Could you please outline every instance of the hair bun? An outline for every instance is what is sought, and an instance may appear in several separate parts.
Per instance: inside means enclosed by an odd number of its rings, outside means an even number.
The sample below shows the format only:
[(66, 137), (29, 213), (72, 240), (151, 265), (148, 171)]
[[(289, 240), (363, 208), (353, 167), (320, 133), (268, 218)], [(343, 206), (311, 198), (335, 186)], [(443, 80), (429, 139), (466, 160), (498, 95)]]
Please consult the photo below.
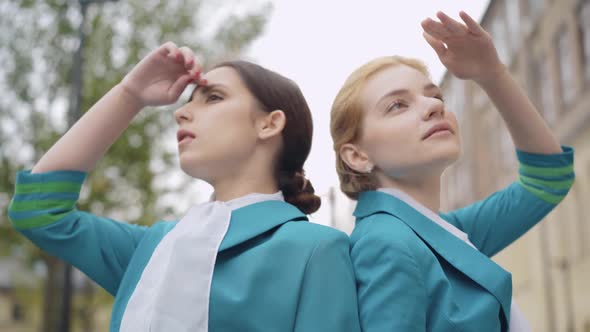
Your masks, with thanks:
[(321, 205), (321, 198), (315, 194), (315, 190), (312, 184), (305, 176), (304, 171), (299, 171), (295, 172), (280, 172), (279, 177), (279, 186), (287, 202), (294, 205), (307, 215), (317, 211)]

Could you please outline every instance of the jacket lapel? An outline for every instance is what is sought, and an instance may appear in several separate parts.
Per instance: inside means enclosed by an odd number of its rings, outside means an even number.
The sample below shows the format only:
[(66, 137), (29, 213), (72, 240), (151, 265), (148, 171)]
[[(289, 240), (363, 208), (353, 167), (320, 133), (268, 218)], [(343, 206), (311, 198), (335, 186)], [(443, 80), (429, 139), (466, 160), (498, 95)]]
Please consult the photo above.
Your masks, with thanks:
[(272, 200), (253, 204), (232, 211), (231, 219), (228, 230), (219, 248), (219, 252), (223, 251), (245, 242), (257, 236), (275, 228), (289, 221), (308, 221), (307, 216), (294, 206), (282, 201)]
[(361, 192), (354, 214), (358, 219), (380, 212), (389, 214), (399, 219), (410, 227), (427, 245), (450, 264), (491, 293), (500, 303), (507, 323), (510, 318), (510, 308), (512, 292), (511, 275), (490, 259), (441, 227), (437, 224), (401, 200), (388, 194), (375, 191)]

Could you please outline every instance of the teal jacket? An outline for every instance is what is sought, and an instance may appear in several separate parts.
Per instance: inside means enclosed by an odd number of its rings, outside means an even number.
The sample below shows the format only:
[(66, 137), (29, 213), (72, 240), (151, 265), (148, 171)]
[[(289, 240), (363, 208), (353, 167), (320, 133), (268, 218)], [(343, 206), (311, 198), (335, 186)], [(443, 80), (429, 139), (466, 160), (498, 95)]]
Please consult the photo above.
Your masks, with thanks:
[[(210, 294), (209, 331), (335, 331), (360, 331), (354, 275), (349, 254), (350, 245), (347, 235), (331, 228), (307, 222), (306, 216), (294, 206), (281, 201), (267, 201), (250, 205), (233, 211), (228, 231), (221, 244), (215, 266)], [(158, 244), (177, 222), (158, 222), (149, 227), (123, 223), (76, 210), (75, 205), (86, 174), (72, 171), (61, 171), (36, 174), (24, 171), (17, 174), (16, 192), (9, 208), (9, 215), (16, 229), (47, 253), (61, 258), (81, 270), (115, 297), (111, 320), (110, 331), (118, 331), (125, 308), (145, 267)]]
[(351, 238), (352, 245), (351, 254), (357, 282), (361, 327), (364, 332), (407, 331), (417, 332), (422, 331), (506, 331), (509, 323), (512, 288), (511, 275), (489, 258), (517, 239), (542, 219), (564, 198), (574, 181), (573, 164), (573, 150), (566, 147), (562, 154), (540, 155), (517, 151), (519, 162), (519, 181), (475, 204), (440, 216), (468, 235), (476, 250), (397, 198), (383, 192), (371, 191), (361, 193), (354, 214), (357, 219)]

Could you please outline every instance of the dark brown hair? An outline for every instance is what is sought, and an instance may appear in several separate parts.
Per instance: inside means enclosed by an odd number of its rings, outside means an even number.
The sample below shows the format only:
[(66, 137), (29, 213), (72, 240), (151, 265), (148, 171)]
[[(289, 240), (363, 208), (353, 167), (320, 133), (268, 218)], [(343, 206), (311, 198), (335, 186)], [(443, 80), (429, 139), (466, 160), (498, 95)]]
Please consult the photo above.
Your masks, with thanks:
[(228, 61), (217, 64), (214, 68), (229, 67), (236, 71), (247, 88), (259, 103), (263, 111), (270, 112), (277, 110), (282, 110), (286, 118), (286, 124), (282, 132), (283, 142), (283, 148), (277, 159), (276, 176), (279, 188), (283, 193), (286, 201), (294, 205), (307, 215), (318, 210), (321, 204), (321, 199), (317, 196), (311, 182), (305, 178), (303, 166), (310, 152), (312, 140), (313, 127), (310, 109), (301, 91), (295, 82), (277, 73), (250, 62), (238, 60), (236, 61)]

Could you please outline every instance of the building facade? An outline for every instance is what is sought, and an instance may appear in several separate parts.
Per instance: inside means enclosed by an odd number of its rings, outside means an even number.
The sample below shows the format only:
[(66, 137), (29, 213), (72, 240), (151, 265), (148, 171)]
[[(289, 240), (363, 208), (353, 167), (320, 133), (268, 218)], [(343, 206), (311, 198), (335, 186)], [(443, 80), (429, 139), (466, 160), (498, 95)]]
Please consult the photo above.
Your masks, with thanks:
[[(587, 219), (590, 215), (590, 0), (491, 0), (481, 24), (491, 33), (501, 58), (533, 101), (562, 144), (574, 147), (576, 181), (568, 197), (539, 225), (493, 259), (513, 273), (514, 297), (529, 320), (533, 331), (573, 331), (590, 332), (590, 223)], [(515, 181), (517, 174), (517, 163), (513, 143), (499, 114), (483, 91), (475, 83), (460, 80), (447, 73), (441, 83), (449, 110), (457, 114), (462, 132), (463, 155), (457, 163), (447, 170), (443, 179), (443, 210), (451, 210), (477, 201)]]

